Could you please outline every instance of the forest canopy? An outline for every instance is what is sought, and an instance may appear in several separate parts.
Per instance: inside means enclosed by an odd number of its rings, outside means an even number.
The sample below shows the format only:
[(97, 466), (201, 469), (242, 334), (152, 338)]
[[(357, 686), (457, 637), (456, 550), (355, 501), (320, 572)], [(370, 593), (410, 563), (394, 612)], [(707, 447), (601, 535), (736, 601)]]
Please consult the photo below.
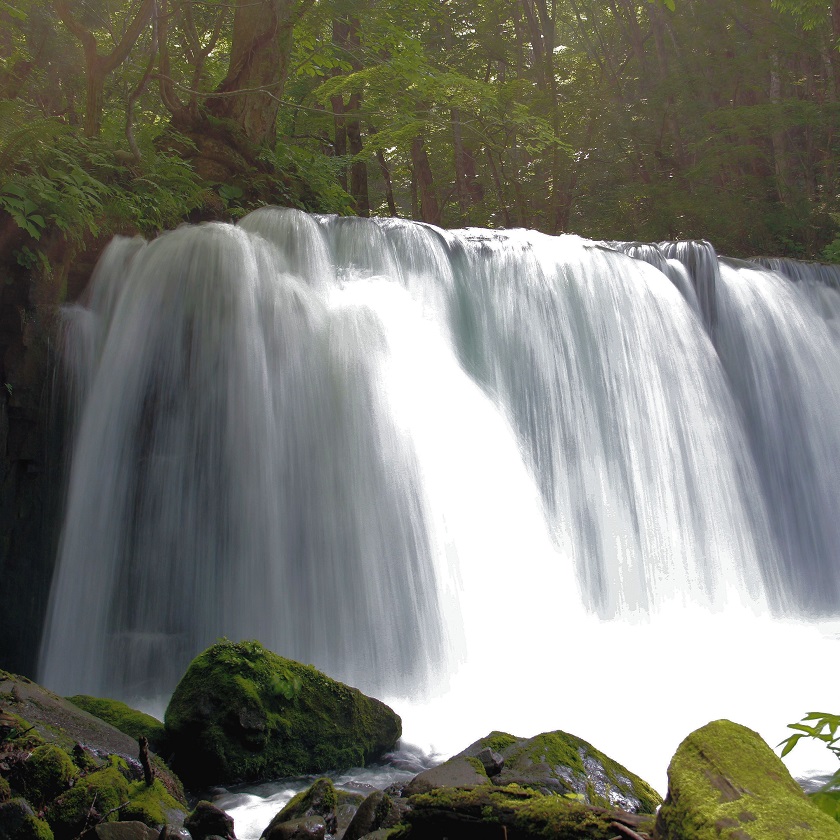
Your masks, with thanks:
[[(840, 0), (410, 0), (0, 0), (0, 214), (35, 244), (51, 228), (77, 243), (115, 232), (153, 233), (187, 219), (234, 218), (263, 203), (281, 203), (315, 211), (402, 216), (449, 227), (532, 227), (549, 233), (572, 232), (598, 239), (647, 240), (705, 238), (733, 257), (762, 253), (840, 261)], [(38, 259), (23, 239), (18, 260)]]

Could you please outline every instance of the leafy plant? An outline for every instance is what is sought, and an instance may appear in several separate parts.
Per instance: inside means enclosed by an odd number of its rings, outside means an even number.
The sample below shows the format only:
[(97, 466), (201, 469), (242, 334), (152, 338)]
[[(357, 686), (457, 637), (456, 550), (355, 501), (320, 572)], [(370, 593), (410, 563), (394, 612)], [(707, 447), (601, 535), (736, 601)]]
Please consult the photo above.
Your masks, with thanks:
[[(781, 756), (786, 756), (804, 737), (821, 741), (840, 761), (840, 715), (822, 712), (810, 712), (799, 722), (787, 726), (795, 732), (777, 746), (782, 747)], [(840, 769), (820, 789), (810, 794), (811, 801), (821, 810), (840, 822)]]

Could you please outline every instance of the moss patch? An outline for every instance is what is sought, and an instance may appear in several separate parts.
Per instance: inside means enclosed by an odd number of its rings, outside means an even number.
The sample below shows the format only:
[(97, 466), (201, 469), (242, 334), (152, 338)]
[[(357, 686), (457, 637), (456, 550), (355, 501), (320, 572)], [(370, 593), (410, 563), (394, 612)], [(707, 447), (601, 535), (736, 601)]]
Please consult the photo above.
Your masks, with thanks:
[(175, 757), (175, 768), (188, 787), (199, 788), (204, 786), (322, 772), (364, 765), (393, 747), (401, 734), (400, 718), (384, 704), (330, 678), (313, 668), (278, 656), (254, 641), (235, 643), (223, 640), (194, 659), (175, 691), (165, 714), (166, 728)]
[(504, 834), (519, 838), (552, 838), (556, 840), (610, 840), (617, 834), (611, 815), (559, 796), (546, 796), (536, 791), (513, 784), (504, 787), (480, 786), (472, 788), (444, 788), (411, 797), (409, 801), (412, 809), (405, 817), (411, 828), (410, 836), (420, 838), (445, 836), (487, 838), (503, 836), (499, 828), (504, 826)]
[(130, 707), (126, 704), (115, 700), (93, 697), (86, 695), (78, 695), (65, 698), (78, 707), (113, 726), (136, 740), (142, 736), (146, 737), (152, 749), (157, 752), (161, 752), (165, 747), (165, 731), (164, 724), (153, 717)]
[(708, 724), (690, 735), (679, 747), (668, 769), (669, 792), (657, 818), (657, 833), (663, 840), (806, 840), (840, 840), (840, 825), (815, 807), (792, 778), (784, 765), (757, 733), (730, 721), (720, 720)]
[(130, 800), (129, 792), (128, 769), (123, 760), (112, 756), (110, 765), (79, 780), (73, 788), (53, 801), (46, 810), (46, 817), (52, 828), (56, 840), (70, 840), (80, 834), (87, 828), (103, 821), (115, 821), (119, 819), (118, 809)]
[(78, 769), (67, 753), (57, 745), (45, 744), (36, 748), (22, 766), (20, 774), (23, 791), (28, 801), (38, 807), (42, 807), (68, 789), (78, 774)]

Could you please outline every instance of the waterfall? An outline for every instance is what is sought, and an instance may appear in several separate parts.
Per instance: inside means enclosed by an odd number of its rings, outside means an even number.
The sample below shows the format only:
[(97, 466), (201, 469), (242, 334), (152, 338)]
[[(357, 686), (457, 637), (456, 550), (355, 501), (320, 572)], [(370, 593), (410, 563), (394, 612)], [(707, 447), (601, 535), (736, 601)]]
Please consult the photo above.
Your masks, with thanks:
[(63, 530), (41, 652), (40, 679), (55, 691), (135, 698), (167, 694), (193, 656), (218, 637), (251, 638), (373, 693), (403, 699), (409, 723), (431, 714), (457, 722), (475, 716), (475, 698), (451, 715), (434, 705), (476, 681), (490, 684), (491, 728), (504, 726), (504, 702), (530, 716), (522, 727), (567, 728), (598, 742), (586, 727), (534, 708), (533, 681), (552, 685), (553, 702), (587, 715), (550, 662), (570, 663), (577, 674), (597, 660), (647, 669), (677, 637), (696, 668), (702, 636), (717, 668), (733, 634), (762, 650), (747, 672), (758, 689), (779, 638), (840, 613), (839, 524), (835, 501), (840, 464), (840, 269), (719, 259), (709, 243), (600, 243), (523, 231), (444, 230), (405, 221), (310, 216), (290, 209), (263, 208), (234, 225), (187, 226), (151, 241), (116, 239), (103, 255), (84, 300), (65, 311), (65, 372), (72, 384), (75, 431)]

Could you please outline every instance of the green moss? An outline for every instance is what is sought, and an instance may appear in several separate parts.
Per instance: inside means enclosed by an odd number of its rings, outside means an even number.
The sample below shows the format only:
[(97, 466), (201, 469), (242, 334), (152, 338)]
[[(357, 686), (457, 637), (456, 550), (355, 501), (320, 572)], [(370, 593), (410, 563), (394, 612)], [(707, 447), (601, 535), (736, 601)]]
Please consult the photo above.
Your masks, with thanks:
[(401, 732), (400, 719), (385, 705), (323, 675), (312, 667), (282, 658), (253, 641), (236, 643), (224, 639), (194, 659), (177, 688), (166, 712), (165, 723), (176, 757), (176, 769), (188, 786), (199, 787), (211, 784), (314, 773), (364, 764), (393, 747)]
[(9, 784), (5, 777), (0, 776), (0, 802), (8, 801), (11, 797), (11, 789)]
[(78, 707), (113, 726), (136, 740), (143, 736), (147, 738), (152, 749), (159, 752), (165, 743), (165, 731), (163, 723), (149, 715), (134, 709), (119, 701), (82, 695), (65, 698)]
[(493, 731), (486, 737), (481, 740), (481, 749), (488, 748), (497, 753), (501, 753), (509, 747), (516, 743), (518, 739), (516, 737), (504, 732), (498, 731)]
[(467, 762), (475, 769), (477, 773), (486, 776), (487, 772), (481, 760), (476, 757), (467, 756), (465, 758)]
[(729, 721), (722, 720), (711, 723), (691, 734), (679, 747), (668, 769), (669, 794), (659, 813), (657, 827), (659, 834), (668, 840), (767, 840), (783, 837), (787, 840), (840, 840), (840, 825), (815, 807), (792, 778), (781, 761), (755, 732)]
[(51, 744), (44, 744), (33, 750), (30, 756), (21, 769), (21, 779), (23, 792), (33, 805), (41, 807), (69, 788), (78, 774), (78, 769), (68, 754), (58, 746)]
[(481, 786), (470, 788), (443, 788), (410, 797), (411, 810), (407, 815), (408, 824), (421, 829), (419, 833), (424, 836), (431, 830), (455, 837), (475, 820), (497, 824), (514, 830), (517, 836), (525, 838), (551, 838), (555, 840), (610, 840), (616, 835), (611, 816), (560, 796), (548, 796), (515, 784), (499, 788)]
[(581, 738), (559, 730), (553, 732), (543, 733), (525, 741), (516, 740), (499, 750), (505, 759), (505, 766), (502, 777), (533, 784), (537, 788), (548, 786), (582, 797), (588, 804), (611, 807), (617, 804), (630, 809), (633, 802), (632, 809), (642, 813), (654, 813), (662, 801), (658, 793), (643, 780)]
[(170, 815), (174, 810), (186, 814), (184, 807), (169, 794), (165, 787), (159, 779), (155, 779), (152, 785), (148, 787), (142, 780), (130, 783), (128, 789), (128, 804), (120, 810), (120, 819), (140, 821), (151, 827), (159, 827), (171, 821)]
[(112, 756), (110, 766), (97, 771), (79, 780), (74, 787), (53, 801), (46, 809), (46, 816), (55, 836), (56, 840), (69, 840), (80, 834), (88, 827), (102, 821), (114, 821), (119, 818), (118, 809), (129, 801), (129, 783), (127, 779), (127, 766), (122, 759)]
[(36, 816), (28, 816), (23, 820), (23, 824), (12, 840), (54, 840), (54, 835), (48, 823), (44, 820)]

